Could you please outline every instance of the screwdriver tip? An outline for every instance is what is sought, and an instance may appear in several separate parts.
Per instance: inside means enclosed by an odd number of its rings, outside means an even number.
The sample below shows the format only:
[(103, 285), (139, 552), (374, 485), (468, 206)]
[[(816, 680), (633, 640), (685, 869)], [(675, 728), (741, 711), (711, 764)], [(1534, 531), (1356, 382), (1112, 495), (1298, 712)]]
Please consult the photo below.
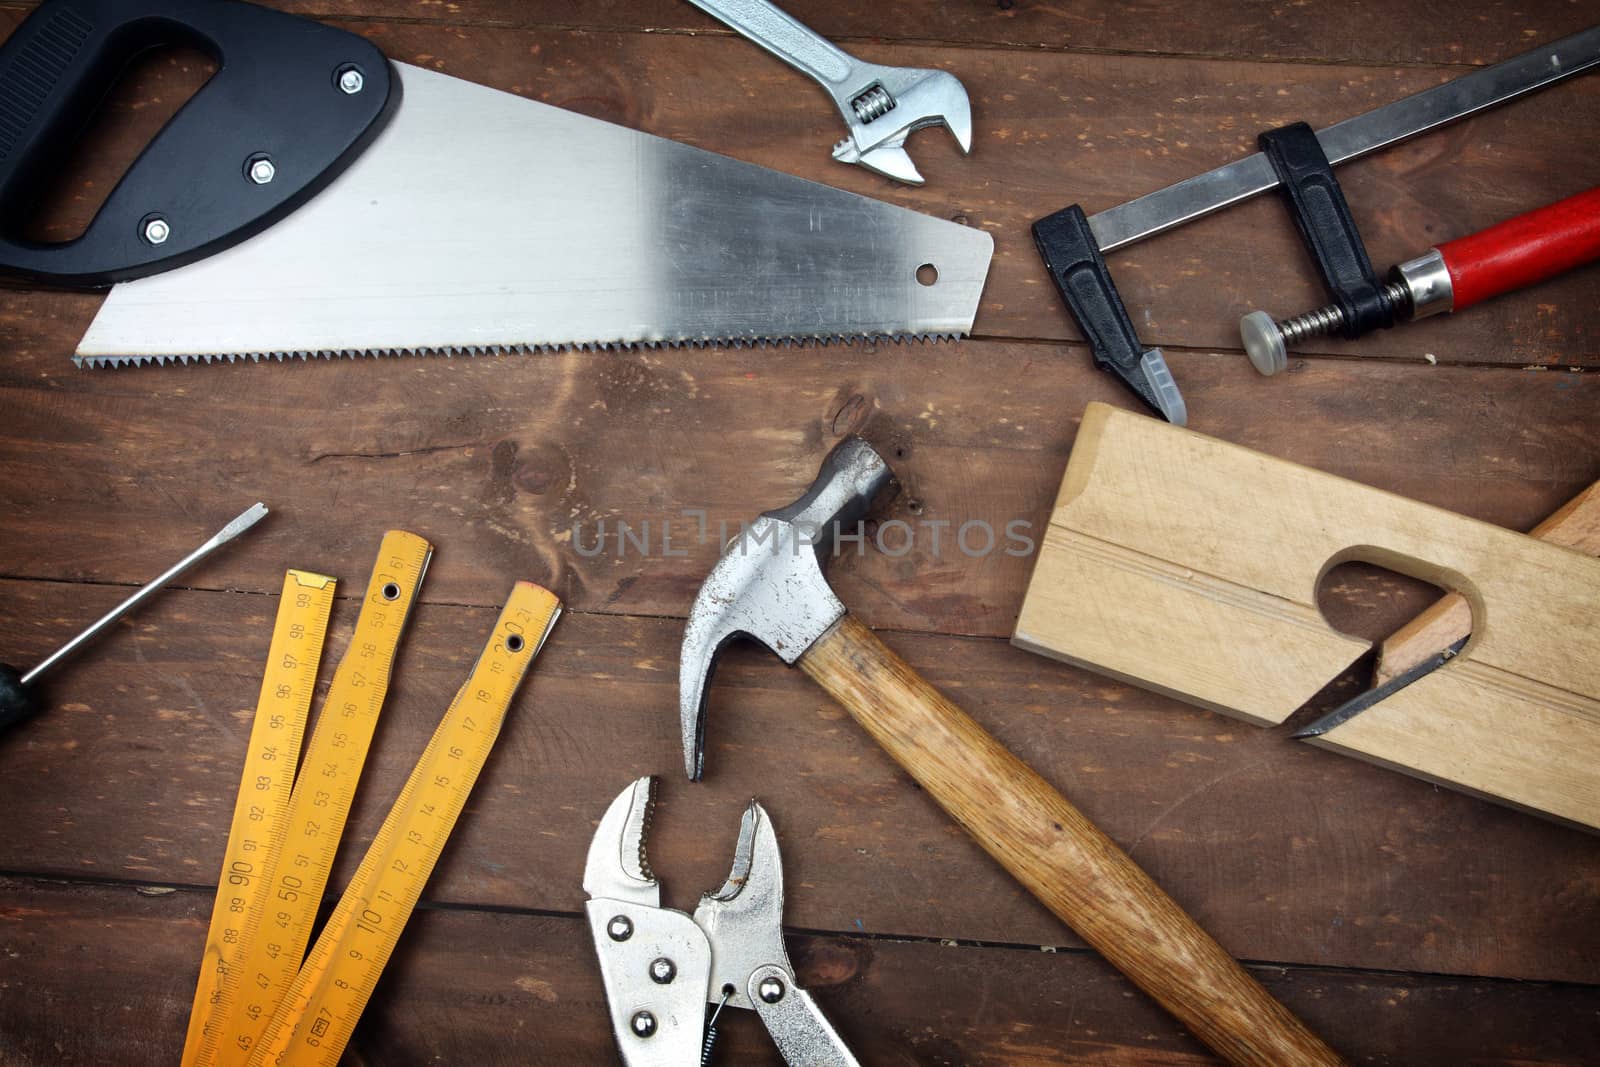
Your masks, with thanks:
[(239, 515), (222, 529), (217, 535), (216, 539), (219, 543), (230, 540), (252, 527), (268, 514), (269, 510), (263, 502), (257, 502)]

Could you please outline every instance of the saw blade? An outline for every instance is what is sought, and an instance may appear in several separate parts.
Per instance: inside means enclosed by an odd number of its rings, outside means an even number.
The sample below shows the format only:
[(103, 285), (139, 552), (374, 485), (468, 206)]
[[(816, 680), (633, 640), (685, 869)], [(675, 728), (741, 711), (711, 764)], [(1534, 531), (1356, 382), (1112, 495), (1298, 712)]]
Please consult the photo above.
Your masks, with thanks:
[(393, 120), (361, 157), (311, 202), (256, 237), (198, 263), (113, 288), (76, 351), (81, 364), (439, 352), (468, 353), (566, 348), (954, 336), (970, 331), (994, 246), (990, 234), (416, 67), (396, 63), (404, 96)]

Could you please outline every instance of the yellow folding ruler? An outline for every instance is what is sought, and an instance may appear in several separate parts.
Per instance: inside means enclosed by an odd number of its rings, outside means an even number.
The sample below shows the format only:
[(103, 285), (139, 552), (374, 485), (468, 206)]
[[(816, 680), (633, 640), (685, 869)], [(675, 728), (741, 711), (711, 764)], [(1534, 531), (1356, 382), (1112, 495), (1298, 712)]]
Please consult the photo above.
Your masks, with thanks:
[[(296, 582), (315, 584), (331, 605), (333, 580), (291, 571), (280, 610), (222, 874), (183, 1060), (184, 1065), (335, 1063), (463, 805), (518, 685), (560, 610), (555, 596), (533, 585), (518, 585), (469, 681), (452, 705), (303, 970), (301, 963), (387, 686), (395, 648), (432, 548), (415, 534), (387, 534), (349, 648), (335, 676), (290, 794), (287, 771), (261, 779), (261, 764), (295, 763), (317, 664), (294, 660), (306, 696), (296, 706), (279, 706), (300, 690), (280, 676), (291, 667), (278, 646), (311, 631), (310, 620), (295, 613), (317, 608), (286, 592)], [(328, 613), (324, 604), (310, 651), (319, 651)], [(278, 745), (263, 761), (269, 739)], [(282, 732), (255, 737), (268, 727)]]
[(335, 1067), (489, 755), (516, 690), (559, 614), (560, 604), (554, 594), (530, 582), (516, 584), (469, 678), (455, 697), (288, 992), (281, 1002), (249, 1062), (252, 1067)]
[(336, 585), (334, 578), (291, 569), (286, 575), (235, 808), (186, 1039), (184, 1063), (201, 1062), (201, 1049), (208, 1049), (213, 1060), (222, 1017), (238, 979), (237, 964), (244, 947), (255, 940), (261, 909), (253, 908), (281, 846), (296, 763), (313, 692)]
[[(277, 1003), (269, 998), (288, 988), (304, 952), (387, 690), (395, 651), (431, 558), (432, 546), (416, 534), (392, 530), (384, 536), (349, 646), (336, 671), (302, 761), (299, 754), (317, 662), (305, 676), (304, 700), (296, 705), (293, 718), (276, 752), (251, 744), (241, 785), (211, 928), (219, 943), (208, 942), (206, 958), (214, 987), (203, 972), (191, 1015), (182, 1064), (243, 1065)], [(242, 874), (225, 866), (234, 861), (234, 840), (241, 826), (256, 830), (268, 845), (255, 870)], [(281, 600), (272, 649), (302, 627), (297, 598)], [(257, 767), (263, 757), (279, 770), (268, 795)], [(244, 910), (235, 941), (217, 923), (239, 915)], [(328, 613), (323, 610), (314, 650), (319, 657)], [(275, 670), (284, 668), (287, 661), (270, 661), (264, 694)], [(330, 606), (334, 581), (314, 576), (324, 582)], [(265, 714), (272, 715), (261, 703), (253, 733)], [(256, 799), (265, 794), (276, 798), (270, 807)]]

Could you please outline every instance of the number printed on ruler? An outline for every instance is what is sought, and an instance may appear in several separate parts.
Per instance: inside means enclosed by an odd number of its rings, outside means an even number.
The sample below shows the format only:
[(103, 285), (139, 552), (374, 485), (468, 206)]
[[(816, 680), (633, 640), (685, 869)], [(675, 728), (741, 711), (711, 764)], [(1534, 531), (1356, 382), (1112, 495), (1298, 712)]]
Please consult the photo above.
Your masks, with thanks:
[(243, 1065), (292, 980), (303, 956), (388, 688), (396, 649), (431, 556), (431, 545), (422, 538), (399, 530), (386, 533), (375, 570), (368, 584), (350, 644), (336, 670), (305, 751), (283, 818), (283, 840), (257, 903), (260, 919), (240, 965), (239, 992), (216, 1050), (217, 1065)]
[(219, 1064), (243, 1064), (300, 965), (388, 687), (396, 648), (431, 555), (431, 546), (422, 537), (392, 530), (384, 538), (376, 567), (368, 585), (351, 643), (337, 669), (310, 740), (284, 818), (283, 842), (259, 905), (262, 911), (258, 934), (249, 944), (241, 969), (239, 1001), (217, 1053)]
[(336, 587), (334, 578), (292, 569), (285, 577), (245, 760), (187, 1034), (184, 1060), (187, 1064), (216, 1047), (227, 1012), (238, 990), (239, 970), (245, 949), (256, 937), (266, 873), (282, 844), (294, 772), (312, 697)]
[(249, 1061), (250, 1067), (336, 1065), (487, 759), (517, 689), (559, 614), (560, 605), (553, 593), (523, 581), (515, 587), (465, 685), (458, 692), (348, 886)]

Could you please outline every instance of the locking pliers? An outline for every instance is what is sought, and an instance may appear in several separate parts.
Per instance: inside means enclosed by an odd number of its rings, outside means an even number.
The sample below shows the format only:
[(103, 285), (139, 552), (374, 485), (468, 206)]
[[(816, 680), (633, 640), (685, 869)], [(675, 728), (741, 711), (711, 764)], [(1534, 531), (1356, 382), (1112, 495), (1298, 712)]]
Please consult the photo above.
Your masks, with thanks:
[(718, 891), (704, 895), (692, 916), (661, 906), (661, 893), (646, 856), (646, 840), (654, 805), (655, 778), (638, 778), (615, 799), (600, 822), (589, 849), (583, 886), (590, 898), (586, 905), (605, 986), (613, 1027), (626, 1067), (690, 1067), (701, 1063), (715, 1037), (715, 1015), (707, 1028), (707, 1005), (755, 1010), (788, 1064), (798, 1067), (858, 1067), (857, 1061), (808, 993), (798, 987), (782, 940), (782, 871), (776, 838), (765, 810), (753, 800), (743, 815), (736, 854), (728, 880)]

